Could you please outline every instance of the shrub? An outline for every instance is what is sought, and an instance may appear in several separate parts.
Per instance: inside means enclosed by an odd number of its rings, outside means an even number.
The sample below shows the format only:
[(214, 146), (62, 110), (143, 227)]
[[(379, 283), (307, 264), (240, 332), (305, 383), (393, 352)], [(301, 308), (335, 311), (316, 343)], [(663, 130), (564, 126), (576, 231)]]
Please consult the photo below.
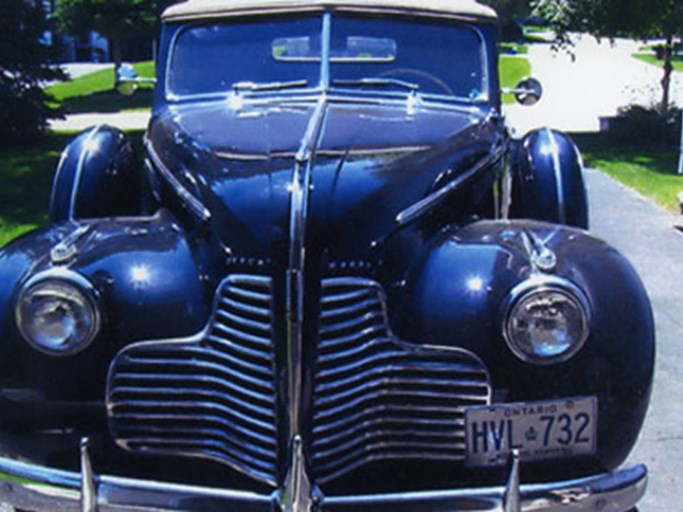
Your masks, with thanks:
[(44, 42), (43, 36), (49, 26), (42, 8), (42, 2), (28, 2), (24, 0), (1, 0), (0, 5), (0, 146), (26, 142), (31, 142), (34, 137), (44, 131), (49, 118), (56, 117), (57, 113), (49, 109), (46, 104), (48, 97), (40, 86), (46, 81), (62, 78), (64, 73), (49, 65), (55, 49)]
[(46, 131), (48, 118), (56, 117), (57, 113), (46, 105), (48, 97), (39, 86), (27, 84), (19, 80), (13, 80), (6, 77), (0, 79), (0, 144), (5, 146), (30, 142), (37, 136)]
[(672, 108), (662, 111), (657, 108), (631, 105), (619, 109), (618, 116), (610, 122), (609, 137), (611, 141), (638, 146), (678, 146), (681, 135), (681, 115), (680, 110)]

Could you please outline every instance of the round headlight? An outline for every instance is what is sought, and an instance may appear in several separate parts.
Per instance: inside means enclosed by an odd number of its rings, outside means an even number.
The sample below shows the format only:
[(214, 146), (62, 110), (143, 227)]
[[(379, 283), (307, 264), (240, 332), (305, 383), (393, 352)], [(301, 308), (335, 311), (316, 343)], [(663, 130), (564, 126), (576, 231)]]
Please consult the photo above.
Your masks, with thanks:
[(504, 314), (504, 336), (512, 352), (524, 361), (537, 364), (550, 364), (565, 361), (578, 352), (586, 340), (589, 334), (590, 310), (584, 293), (570, 282), (559, 278), (546, 277), (539, 279), (530, 279), (513, 289), (508, 299)]
[(91, 343), (99, 331), (100, 325), (100, 316), (95, 291), (89, 281), (79, 275), (69, 271), (48, 272), (36, 275), (28, 281), (19, 293), (15, 310), (17, 326), (25, 340), (36, 349), (51, 355), (69, 355), (79, 352)]

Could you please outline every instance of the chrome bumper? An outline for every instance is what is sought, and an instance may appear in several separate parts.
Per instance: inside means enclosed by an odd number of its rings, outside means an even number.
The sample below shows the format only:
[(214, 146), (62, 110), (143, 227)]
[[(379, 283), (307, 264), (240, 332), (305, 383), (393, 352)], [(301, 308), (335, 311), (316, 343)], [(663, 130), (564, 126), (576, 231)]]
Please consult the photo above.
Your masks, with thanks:
[[(0, 501), (19, 508), (50, 512), (72, 511), (91, 512), (120, 511), (212, 511), (273, 512), (281, 509), (279, 491), (270, 495), (151, 481), (138, 480), (93, 474), (89, 458), (87, 440), (81, 444), (81, 472), (71, 472), (46, 468), (0, 457)], [(372, 495), (322, 496), (314, 506), (314, 510), (334, 512), (350, 511), (357, 512), (403, 512), (456, 511), (460, 510), (517, 512), (525, 510), (542, 511), (586, 511), (619, 512), (631, 509), (644, 494), (647, 482), (647, 469), (642, 465), (612, 473), (561, 482), (519, 485), (519, 459), (513, 456), (507, 484), (503, 486), (467, 489)]]

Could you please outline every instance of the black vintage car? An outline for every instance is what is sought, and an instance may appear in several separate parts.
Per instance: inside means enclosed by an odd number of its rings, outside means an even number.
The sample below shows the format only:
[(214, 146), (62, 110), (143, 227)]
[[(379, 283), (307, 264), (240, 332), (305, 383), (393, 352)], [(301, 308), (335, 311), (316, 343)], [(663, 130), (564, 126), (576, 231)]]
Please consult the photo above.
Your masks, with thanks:
[[(171, 7), (163, 17), (153, 115), (145, 137), (144, 164), (134, 156), (126, 134), (100, 125), (76, 137), (65, 150), (54, 177), (49, 224), (8, 244), (0, 253), (0, 499), (24, 510), (363, 511), (628, 510), (645, 492), (646, 468), (620, 468), (635, 442), (646, 413), (653, 375), (654, 337), (650, 305), (637, 274), (619, 253), (587, 232), (588, 218), (580, 155), (568, 136), (546, 128), (512, 139), (502, 119), (494, 12), (470, 0), (194, 0)], [(538, 82), (525, 80), (514, 92), (527, 104), (538, 98)]]

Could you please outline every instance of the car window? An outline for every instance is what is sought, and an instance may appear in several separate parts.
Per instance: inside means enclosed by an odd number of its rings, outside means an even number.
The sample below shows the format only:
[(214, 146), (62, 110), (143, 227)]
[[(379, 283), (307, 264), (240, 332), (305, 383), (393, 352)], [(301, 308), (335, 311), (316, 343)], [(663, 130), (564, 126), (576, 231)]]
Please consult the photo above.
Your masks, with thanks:
[[(375, 58), (331, 59), (331, 71), (332, 81), (342, 81), (383, 78), (399, 80), (417, 85), (421, 93), (432, 94), (443, 94), (472, 99), (483, 99), (486, 93), (484, 55), (481, 36), (473, 29), (463, 25), (377, 18), (344, 17), (335, 19), (332, 28), (331, 55), (367, 55)], [(366, 48), (357, 53), (352, 50), (355, 41), (365, 42)]]
[(318, 56), (322, 21), (319, 17), (298, 18), (241, 20), (231, 23), (226, 22), (189, 26), (180, 32), (174, 46), (168, 76), (168, 89), (175, 96), (212, 94), (229, 92), (235, 83), (244, 82), (264, 83), (276, 81), (305, 81), (312, 86), (318, 85), (320, 73), (318, 63), (306, 59), (288, 60), (274, 58), (278, 48), (273, 43), (288, 38), (308, 41), (313, 49), (317, 43)]
[[(350, 16), (332, 16), (329, 56), (330, 64), (330, 84), (334, 87), (350, 87), (391, 91), (407, 87), (425, 94), (444, 95), (481, 101), (487, 97), (485, 62), (482, 38), (475, 29), (465, 25), (398, 18)], [(307, 17), (243, 18), (190, 25), (180, 30), (172, 50), (167, 79), (168, 93), (178, 97), (201, 95), (225, 94), (234, 89), (270, 90), (281, 84), (315, 87), (321, 84), (323, 47), (323, 17), (318, 14)]]

